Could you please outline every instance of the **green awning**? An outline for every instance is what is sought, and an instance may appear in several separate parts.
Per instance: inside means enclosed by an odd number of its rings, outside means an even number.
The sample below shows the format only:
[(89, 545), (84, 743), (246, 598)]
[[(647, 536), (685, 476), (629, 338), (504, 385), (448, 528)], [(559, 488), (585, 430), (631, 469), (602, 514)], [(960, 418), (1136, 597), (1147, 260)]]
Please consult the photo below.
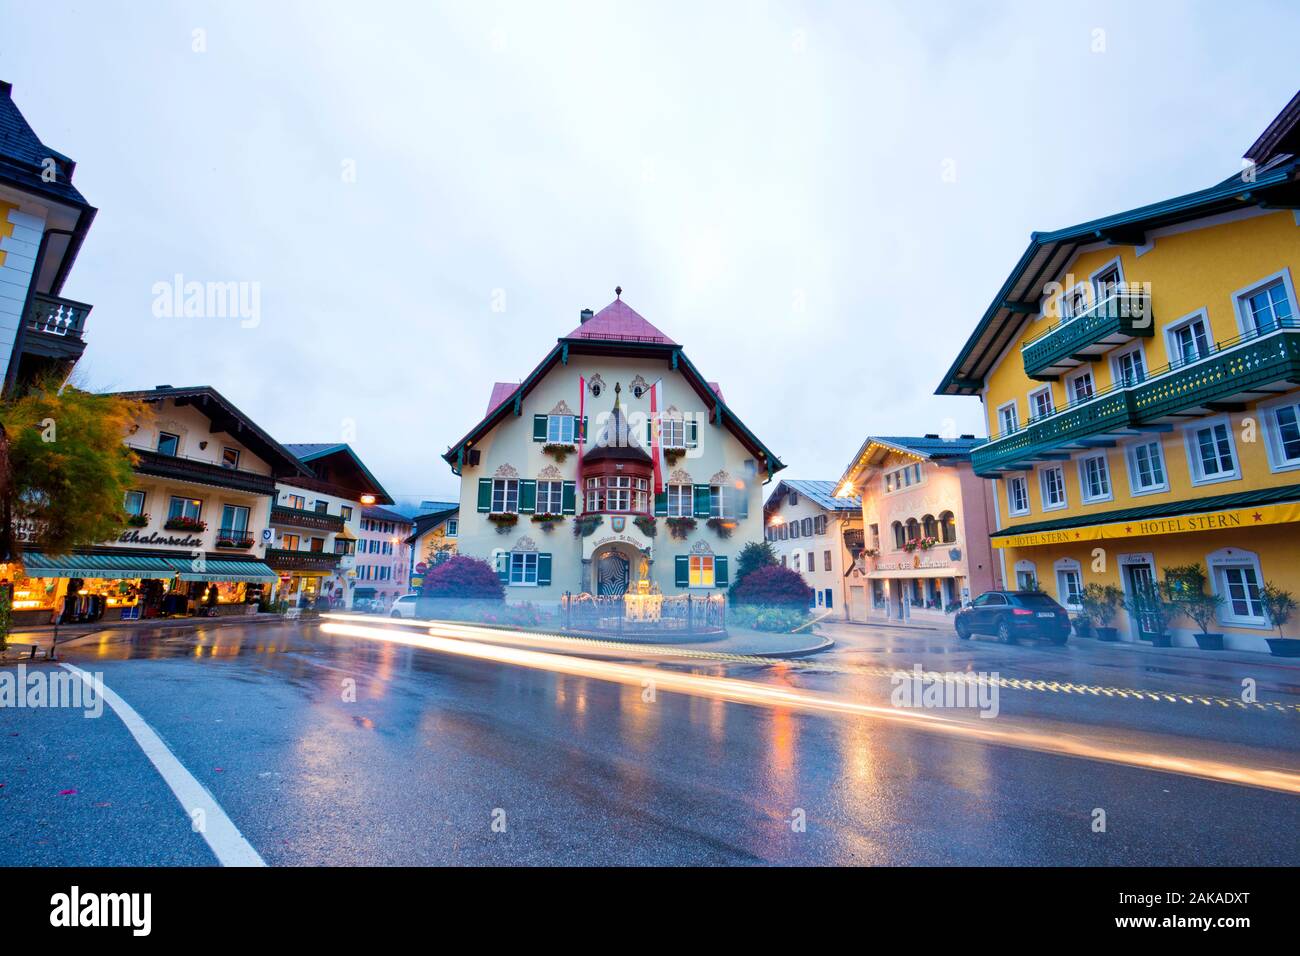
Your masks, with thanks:
[(180, 578), (185, 581), (218, 582), (272, 583), (278, 580), (278, 575), (263, 563), (254, 561), (210, 560), (205, 563), (203, 571), (190, 570), (196, 562), (172, 559), (180, 572)]
[(35, 578), (88, 578), (171, 579), (178, 570), (167, 558), (119, 554), (72, 554), (60, 556), (52, 556), (39, 552), (28, 551), (22, 554), (20, 559), (28, 576)]

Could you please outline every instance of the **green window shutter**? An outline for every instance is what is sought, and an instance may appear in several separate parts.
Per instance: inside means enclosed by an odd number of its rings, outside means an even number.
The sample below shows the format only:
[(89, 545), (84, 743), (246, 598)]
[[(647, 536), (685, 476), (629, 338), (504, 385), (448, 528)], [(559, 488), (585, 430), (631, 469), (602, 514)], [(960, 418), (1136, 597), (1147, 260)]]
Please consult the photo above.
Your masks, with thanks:
[(503, 586), (509, 586), (509, 575), (510, 553), (505, 551), (498, 551), (494, 553), (497, 575)]
[(668, 512), (668, 508), (667, 499), (668, 501), (667, 490), (655, 495), (654, 500), (654, 514), (657, 516), (666, 516)]
[(477, 512), (489, 512), (491, 508), (492, 480), (488, 478), (479, 478), (478, 487)]
[(689, 587), (689, 556), (685, 555), (679, 555), (675, 557), (675, 585), (682, 588)]
[(562, 488), (562, 514), (569, 515), (575, 514), (576, 510), (576, 484), (572, 481), (564, 481)]
[(533, 442), (545, 442), (547, 439), (548, 417), (544, 414), (535, 414), (533, 425)]
[(715, 587), (729, 587), (729, 560), (727, 556), (723, 555), (719, 555), (714, 557)]
[(581, 419), (580, 443), (585, 444), (586, 440), (588, 424), (588, 420), (587, 416), (583, 416)]
[(524, 479), (520, 481), (519, 492), (519, 510), (523, 513), (530, 513), (534, 511), (536, 506), (537, 484), (536, 480), (530, 479)]
[(647, 418), (646, 427), (645, 445), (647, 450), (651, 447), (653, 439), (652, 432), (652, 422)]
[(698, 444), (698, 422), (693, 418), (686, 422), (686, 443), (687, 447), (696, 447)]
[(549, 586), (552, 582), (552, 553), (538, 553), (538, 580), (537, 582), (539, 586)]
[(744, 488), (739, 490), (738, 513), (737, 517), (740, 519), (746, 519), (749, 515), (749, 487), (747, 484)]
[(698, 484), (694, 486), (694, 515), (698, 518), (706, 518), (711, 517), (710, 494), (710, 486), (706, 484), (702, 485)]

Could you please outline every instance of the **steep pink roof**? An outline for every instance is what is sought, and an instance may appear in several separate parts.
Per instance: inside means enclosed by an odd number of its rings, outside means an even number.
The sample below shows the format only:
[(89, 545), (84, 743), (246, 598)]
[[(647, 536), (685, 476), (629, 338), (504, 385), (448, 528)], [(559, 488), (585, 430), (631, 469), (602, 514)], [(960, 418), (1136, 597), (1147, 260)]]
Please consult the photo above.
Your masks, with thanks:
[(675, 342), (620, 299), (616, 299), (566, 336), (572, 338), (618, 341), (648, 342), (657, 344), (678, 345)]
[(721, 400), (725, 403), (725, 400), (719, 383), (711, 381), (707, 383), (709, 387), (717, 396)]
[(496, 382), (493, 387), (486, 414), (490, 415), (493, 411), (509, 398), (518, 386), (517, 383), (503, 382)]

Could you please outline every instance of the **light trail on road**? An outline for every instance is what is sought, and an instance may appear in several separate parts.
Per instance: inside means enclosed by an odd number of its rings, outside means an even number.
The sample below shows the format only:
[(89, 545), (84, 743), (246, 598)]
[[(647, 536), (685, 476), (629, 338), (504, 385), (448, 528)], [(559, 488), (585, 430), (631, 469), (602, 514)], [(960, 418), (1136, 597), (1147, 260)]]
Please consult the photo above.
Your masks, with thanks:
[[(804, 712), (862, 717), (903, 725), (920, 731), (991, 744), (1105, 762), (1300, 795), (1300, 773), (1263, 767), (1254, 767), (1098, 743), (1003, 725), (997, 727), (961, 721), (933, 711), (886, 707), (729, 677), (716, 677), (541, 651), (520, 644), (526, 642), (550, 647), (559, 639), (513, 631), (438, 622), (415, 625), (363, 623), (345, 615), (328, 615), (320, 630), (325, 633), (399, 644), (468, 658), (755, 706), (796, 709)], [(508, 639), (510, 644), (487, 643)]]

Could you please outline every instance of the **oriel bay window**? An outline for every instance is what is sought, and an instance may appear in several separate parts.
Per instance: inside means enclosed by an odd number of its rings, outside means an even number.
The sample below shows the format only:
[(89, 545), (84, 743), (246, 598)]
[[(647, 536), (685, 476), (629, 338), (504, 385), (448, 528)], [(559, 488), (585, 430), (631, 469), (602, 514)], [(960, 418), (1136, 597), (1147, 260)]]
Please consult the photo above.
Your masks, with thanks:
[(586, 511), (593, 512), (634, 513), (647, 514), (649, 507), (649, 479), (624, 475), (606, 475), (588, 478), (585, 483), (586, 497)]

